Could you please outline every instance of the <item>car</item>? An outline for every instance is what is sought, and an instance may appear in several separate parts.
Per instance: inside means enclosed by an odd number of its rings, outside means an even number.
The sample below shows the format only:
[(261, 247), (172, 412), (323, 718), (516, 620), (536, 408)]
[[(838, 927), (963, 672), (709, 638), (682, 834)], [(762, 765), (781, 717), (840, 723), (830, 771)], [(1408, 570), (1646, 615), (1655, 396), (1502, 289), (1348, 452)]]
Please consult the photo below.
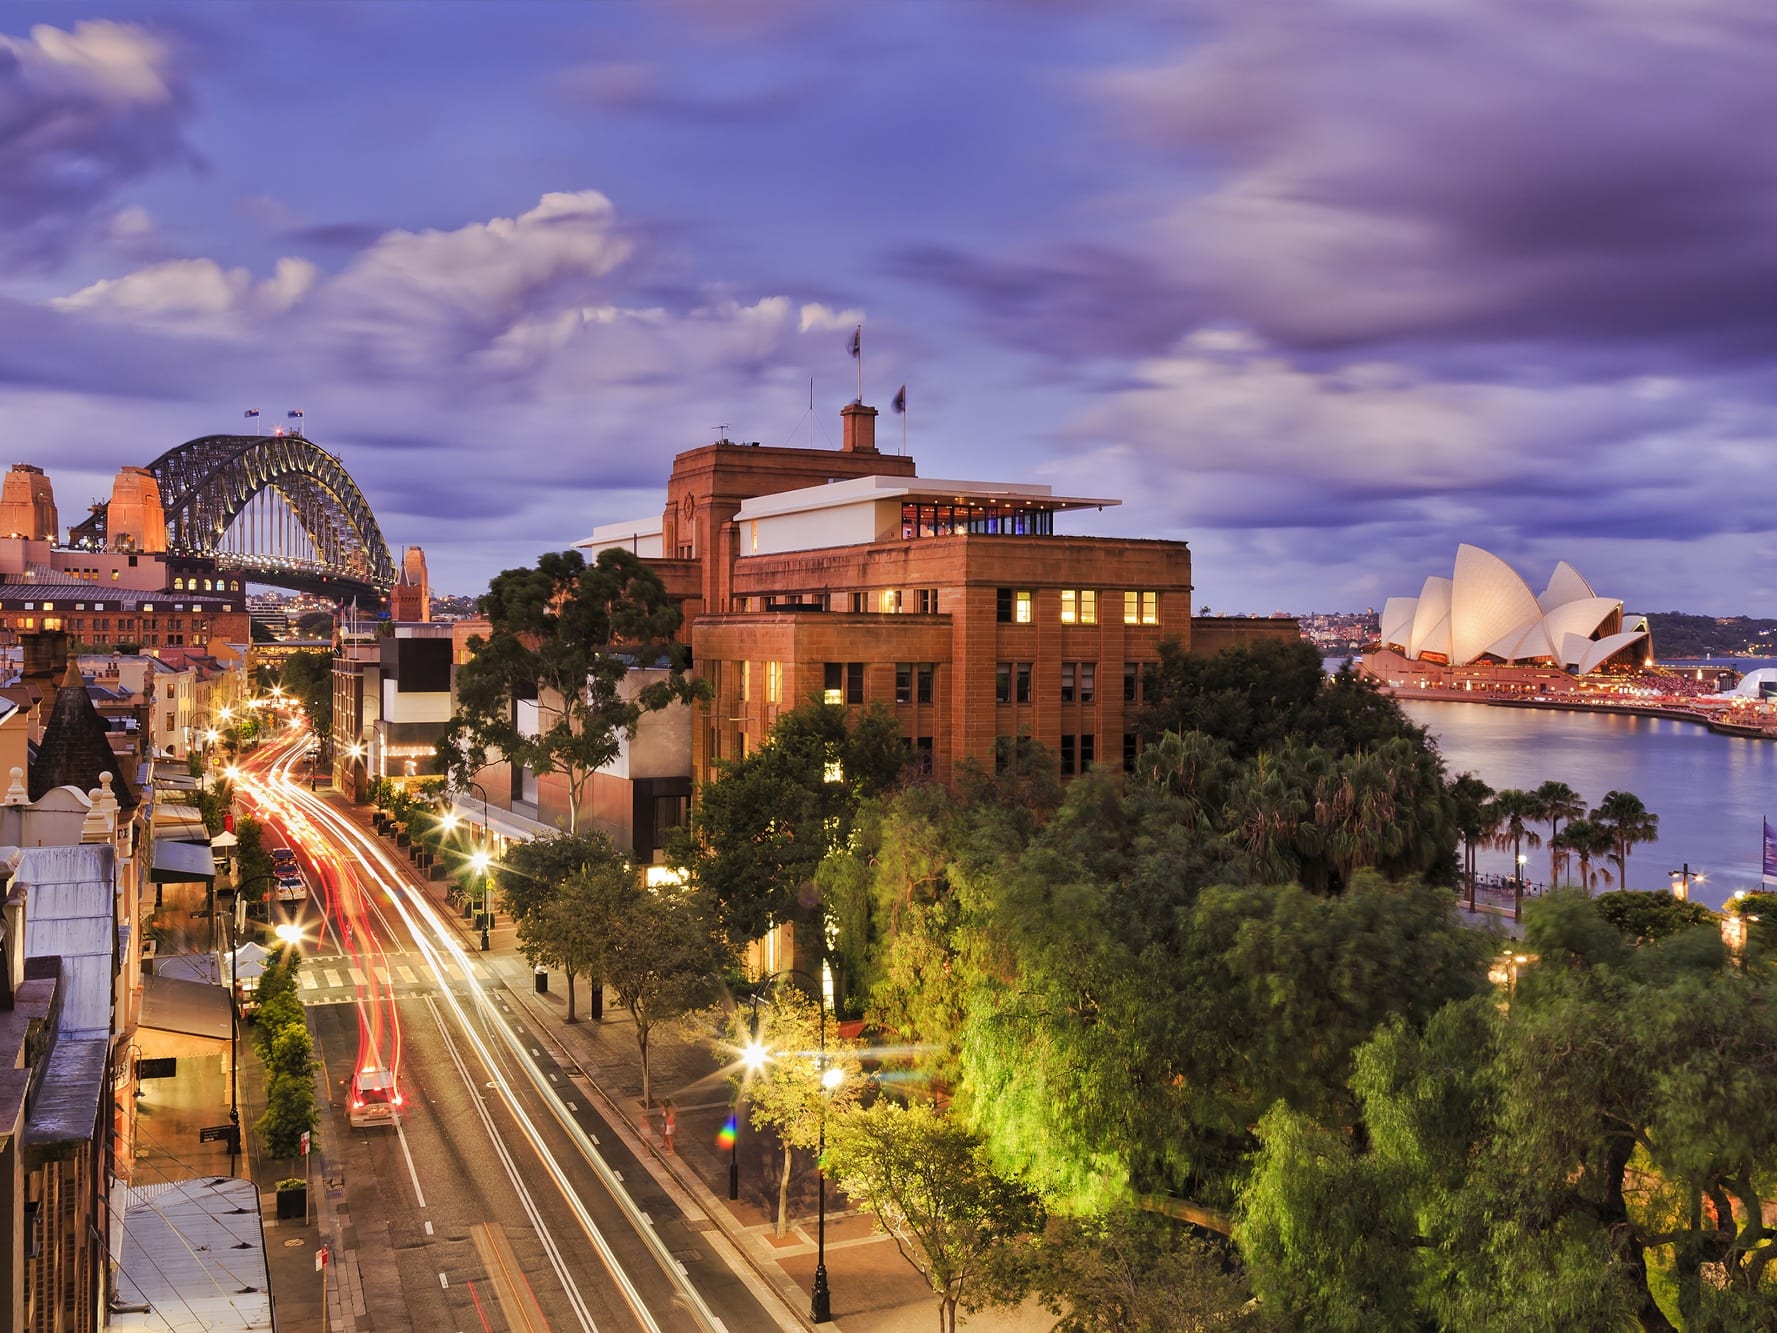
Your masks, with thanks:
[(286, 846), (276, 846), (270, 849), (269, 855), (274, 865), (279, 867), (288, 866), (295, 867), (297, 859), (294, 850)]
[(304, 902), (308, 895), (308, 888), (300, 873), (292, 871), (288, 873), (280, 873), (276, 881), (275, 897), (278, 902)]
[(354, 1073), (351, 1083), (349, 1107), (349, 1122), (352, 1127), (370, 1127), (393, 1124), (402, 1101), (392, 1071), (380, 1066), (367, 1064)]

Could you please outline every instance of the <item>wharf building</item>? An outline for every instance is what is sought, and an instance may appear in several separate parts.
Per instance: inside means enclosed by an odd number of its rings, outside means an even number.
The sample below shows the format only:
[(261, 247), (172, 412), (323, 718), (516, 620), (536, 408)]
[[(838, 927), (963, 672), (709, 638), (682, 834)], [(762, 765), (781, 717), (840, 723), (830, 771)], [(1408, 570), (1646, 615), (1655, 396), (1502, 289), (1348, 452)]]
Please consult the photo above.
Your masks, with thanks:
[(1003, 765), (1021, 743), (1038, 742), (1058, 759), (1064, 778), (1104, 764), (1132, 768), (1138, 745), (1133, 719), (1142, 702), (1143, 678), (1165, 638), (1221, 648), (1261, 638), (1298, 638), (1294, 620), (1192, 619), (1192, 554), (1184, 541), (1066, 535), (1057, 518), (1116, 505), (1116, 499), (1057, 495), (1043, 485), (920, 478), (912, 457), (882, 454), (875, 445), (875, 408), (854, 402), (843, 409), (840, 450), (743, 445), (724, 440), (676, 456), (659, 516), (602, 526), (576, 545), (590, 559), (609, 547), (629, 549), (647, 560), (681, 604), (695, 674), (711, 683), (714, 695), (690, 718), (687, 774), (693, 787), (766, 740), (780, 712), (811, 700), (891, 709), (913, 757), (940, 781), (952, 782), (960, 762)]

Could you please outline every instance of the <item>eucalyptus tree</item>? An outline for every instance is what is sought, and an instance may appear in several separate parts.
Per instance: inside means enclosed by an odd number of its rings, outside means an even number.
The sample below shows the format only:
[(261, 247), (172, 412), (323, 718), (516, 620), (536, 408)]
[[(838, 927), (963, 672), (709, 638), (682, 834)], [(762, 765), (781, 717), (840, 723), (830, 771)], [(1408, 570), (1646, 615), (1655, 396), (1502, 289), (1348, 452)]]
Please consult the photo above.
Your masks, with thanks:
[[(698, 686), (685, 675), (685, 650), (672, 642), (682, 616), (657, 574), (635, 554), (616, 548), (601, 551), (591, 566), (576, 550), (542, 555), (534, 569), (510, 568), (495, 577), (480, 604), (492, 627), (488, 636), (469, 639), (470, 659), (457, 668), (454, 686), (456, 710), (437, 746), (441, 762), (458, 786), (466, 784), (499, 757), (539, 774), (562, 774), (568, 789), (568, 828), (575, 831), (586, 785), (595, 771), (614, 759), (643, 714), (695, 696)], [(633, 663), (650, 667), (663, 662), (666, 674), (636, 691), (623, 684)], [(535, 728), (520, 725), (517, 704), (537, 700), (539, 721)]]

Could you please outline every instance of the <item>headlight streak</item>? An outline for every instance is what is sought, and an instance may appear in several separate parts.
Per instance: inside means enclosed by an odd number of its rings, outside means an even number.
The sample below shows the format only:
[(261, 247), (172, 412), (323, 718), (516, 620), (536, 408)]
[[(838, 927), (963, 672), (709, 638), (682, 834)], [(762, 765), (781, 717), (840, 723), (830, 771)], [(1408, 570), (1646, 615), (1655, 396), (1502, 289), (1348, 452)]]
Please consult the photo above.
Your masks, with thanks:
[[(724, 1327), (607, 1162), (530, 1057), (524, 1045), (474, 978), (473, 960), (429, 902), (405, 883), (404, 873), (385, 848), (354, 823), (289, 778), (288, 769), (295, 757), (294, 746), (277, 776), (311, 824), (327, 828), (339, 843), (353, 848), (364, 874), (381, 888), (386, 903), (398, 913), (440, 985), (440, 997), (455, 1015), (467, 1038), (491, 1074), (502, 1100), (581, 1224), (632, 1309), (652, 1333), (660, 1329), (602, 1233), (513, 1092), (483, 1034), (495, 1034), (564, 1133), (574, 1142), (701, 1326), (712, 1333), (726, 1333)], [(450, 986), (452, 964), (472, 994), (487, 1028), (477, 1028), (462, 1000)], [(382, 908), (367, 892), (364, 902), (381, 918)]]

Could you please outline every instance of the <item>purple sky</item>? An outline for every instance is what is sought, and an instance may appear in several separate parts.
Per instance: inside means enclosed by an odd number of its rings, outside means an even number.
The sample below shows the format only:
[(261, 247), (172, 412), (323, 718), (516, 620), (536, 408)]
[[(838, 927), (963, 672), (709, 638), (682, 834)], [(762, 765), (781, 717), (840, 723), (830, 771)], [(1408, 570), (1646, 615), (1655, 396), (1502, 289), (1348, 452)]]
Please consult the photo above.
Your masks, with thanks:
[(1538, 587), (1561, 557), (1631, 608), (1777, 615), (1772, 438), (1777, 425), (1777, 15), (1767, 1), (1283, 0), (1104, 5), (1072, 0), (836, 5), (827, 0), (681, 0), (596, 4), (446, 4), (8, 4), (0, 15), (0, 432), (9, 456), (50, 470), (67, 523), (124, 463), (142, 464), (184, 440), (303, 407), (311, 438), (344, 457), (394, 545), (423, 544), (438, 589), (467, 592), (602, 523), (658, 510), (672, 454), (716, 438), (807, 444), (809, 377), (815, 378), (815, 443), (837, 446), (839, 407), (856, 392), (846, 338), (864, 324), (864, 394), (897, 444), (889, 399), (908, 382), (910, 447), (927, 476), (1030, 481), (1126, 501), (1067, 530), (1190, 540), (1200, 601), (1231, 612), (1363, 608), (1448, 570), (1463, 539), (1496, 550)]

